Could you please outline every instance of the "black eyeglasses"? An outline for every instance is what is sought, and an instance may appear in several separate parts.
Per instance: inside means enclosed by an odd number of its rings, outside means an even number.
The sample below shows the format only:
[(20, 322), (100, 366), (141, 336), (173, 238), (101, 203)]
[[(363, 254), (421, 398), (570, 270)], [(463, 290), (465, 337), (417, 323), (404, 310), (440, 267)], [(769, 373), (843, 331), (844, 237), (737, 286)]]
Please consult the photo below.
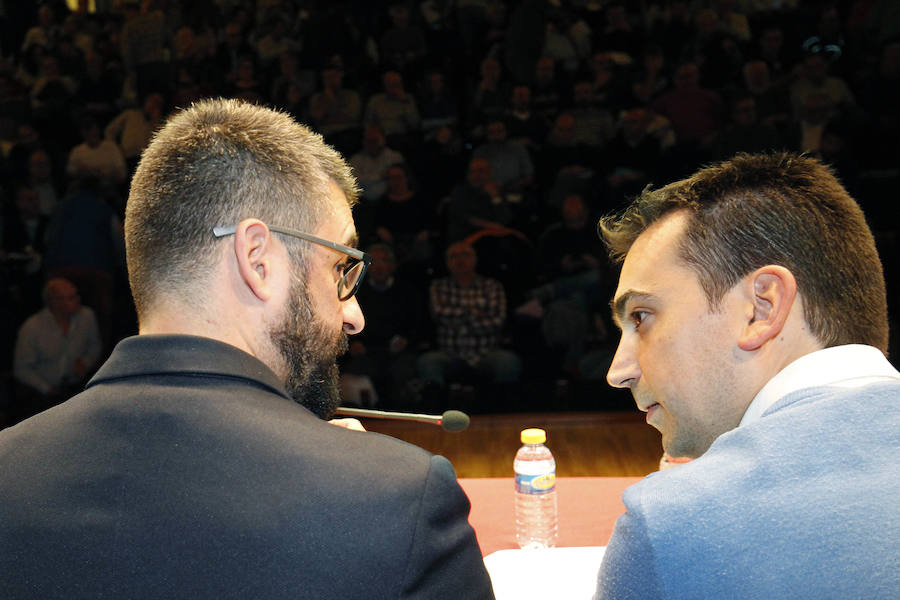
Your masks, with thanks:
[[(340, 301), (345, 301), (351, 298), (357, 292), (372, 258), (369, 254), (355, 248), (340, 244), (315, 236), (284, 227), (268, 225), (269, 230), (279, 233), (311, 242), (344, 254), (349, 257), (348, 262), (343, 267), (341, 275), (337, 283), (337, 293)], [(215, 226), (213, 230), (213, 235), (218, 238), (234, 234), (238, 226)]]

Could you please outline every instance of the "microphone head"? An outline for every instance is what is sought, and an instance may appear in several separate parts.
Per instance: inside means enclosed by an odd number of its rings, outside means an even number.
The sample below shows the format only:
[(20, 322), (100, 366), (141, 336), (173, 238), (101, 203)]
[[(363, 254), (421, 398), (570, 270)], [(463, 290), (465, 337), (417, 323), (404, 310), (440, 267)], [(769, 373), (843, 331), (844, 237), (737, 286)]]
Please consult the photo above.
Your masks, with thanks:
[(464, 430), (469, 426), (470, 420), (469, 415), (457, 410), (448, 410), (443, 413), (441, 417), (441, 425), (444, 430), (452, 432), (456, 432)]

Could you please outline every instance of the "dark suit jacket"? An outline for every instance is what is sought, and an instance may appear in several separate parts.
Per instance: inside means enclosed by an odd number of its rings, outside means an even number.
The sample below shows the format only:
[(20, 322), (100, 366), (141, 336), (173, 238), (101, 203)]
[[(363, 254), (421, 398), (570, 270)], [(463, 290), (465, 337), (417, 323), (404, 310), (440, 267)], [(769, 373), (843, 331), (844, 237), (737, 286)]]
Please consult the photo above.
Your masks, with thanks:
[(351, 431), (325, 423), (287, 397), (275, 375), (259, 360), (233, 347), (210, 339), (184, 336), (137, 336), (121, 342), (81, 395), (0, 433), (0, 592), (2, 598), (412, 598), (493, 598), (491, 587), (474, 534), (467, 521), (469, 506), (448, 460), (380, 434)]

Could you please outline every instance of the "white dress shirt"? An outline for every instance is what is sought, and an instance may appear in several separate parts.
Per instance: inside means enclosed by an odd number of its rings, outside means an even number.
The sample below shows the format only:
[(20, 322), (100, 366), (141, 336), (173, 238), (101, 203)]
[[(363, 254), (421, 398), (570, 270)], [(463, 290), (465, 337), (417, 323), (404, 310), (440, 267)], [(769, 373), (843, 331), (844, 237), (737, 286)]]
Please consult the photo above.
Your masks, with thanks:
[(739, 427), (758, 420), (767, 409), (780, 399), (793, 392), (804, 388), (820, 386), (858, 387), (882, 380), (900, 379), (900, 373), (888, 361), (882, 352), (874, 347), (857, 344), (850, 344), (823, 349), (806, 355), (792, 362), (768, 382), (759, 392), (749, 405), (739, 425)]

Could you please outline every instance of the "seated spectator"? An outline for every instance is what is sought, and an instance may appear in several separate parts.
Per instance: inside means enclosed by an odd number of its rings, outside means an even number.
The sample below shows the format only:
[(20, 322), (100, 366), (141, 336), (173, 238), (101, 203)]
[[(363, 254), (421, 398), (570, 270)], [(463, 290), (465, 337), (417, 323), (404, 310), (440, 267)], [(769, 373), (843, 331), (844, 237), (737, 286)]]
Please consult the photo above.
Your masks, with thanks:
[(489, 122), (486, 128), (486, 139), (484, 143), (475, 148), (472, 154), (473, 158), (485, 158), (491, 163), (493, 179), (500, 187), (501, 193), (510, 193), (521, 194), (532, 185), (534, 177), (534, 168), (528, 150), (522, 145), (507, 138), (507, 130), (504, 121), (498, 118)]
[(308, 120), (308, 102), (312, 94), (316, 90), (315, 73), (310, 69), (301, 68), (300, 60), (298, 54), (293, 51), (285, 51), (278, 57), (278, 71), (273, 74), (271, 89), (269, 95), (272, 104), (290, 113), (300, 120)]
[(174, 38), (174, 55), (173, 66), (177, 76), (178, 70), (185, 69), (197, 73), (203, 73), (212, 78), (212, 72), (215, 68), (213, 57), (215, 50), (215, 34), (209, 24), (202, 21), (197, 21), (192, 24), (183, 24), (176, 30)]
[(480, 67), (480, 76), (473, 93), (471, 105), (468, 110), (469, 122), (478, 125), (473, 134), (481, 135), (480, 125), (492, 119), (501, 117), (506, 113), (509, 101), (509, 90), (507, 82), (503, 78), (503, 73), (500, 61), (495, 58), (489, 56), (482, 61)]
[(537, 60), (534, 71), (534, 78), (531, 88), (531, 105), (536, 114), (549, 122), (553, 122), (562, 108), (568, 102), (566, 84), (558, 75), (556, 65), (552, 58), (544, 56)]
[(85, 73), (79, 82), (74, 101), (78, 106), (83, 107), (85, 114), (94, 117), (99, 123), (105, 123), (112, 119), (117, 113), (117, 103), (122, 91), (124, 75), (120, 64), (115, 60), (107, 59), (97, 51), (92, 50), (85, 53)]
[(760, 121), (777, 128), (783, 128), (787, 123), (790, 117), (790, 105), (786, 88), (774, 85), (771, 79), (770, 70), (766, 62), (758, 59), (745, 63), (742, 70), (743, 82), (743, 91), (749, 94), (754, 98), (757, 115)]
[(132, 172), (138, 161), (141, 153), (149, 142), (153, 133), (160, 124), (165, 115), (165, 101), (162, 93), (154, 92), (147, 96), (140, 108), (130, 108), (123, 111), (104, 128), (104, 137), (115, 142), (119, 148), (128, 168), (128, 173)]
[(235, 79), (227, 89), (228, 95), (235, 98), (239, 98), (251, 103), (261, 103), (266, 100), (268, 91), (263, 80), (259, 75), (255, 60), (252, 55), (247, 55), (239, 58)]
[(71, 128), (71, 114), (72, 102), (77, 91), (77, 82), (71, 77), (60, 72), (59, 59), (54, 55), (47, 55), (42, 60), (40, 73), (30, 89), (30, 97), (32, 113), (32, 117), (44, 134), (50, 134), (57, 136)]
[(81, 130), (84, 141), (72, 149), (69, 154), (66, 170), (68, 176), (73, 179), (95, 178), (106, 184), (119, 185), (125, 181), (127, 174), (125, 160), (117, 144), (109, 139), (102, 139), (100, 126), (93, 118), (87, 117), (82, 123)]
[(595, 222), (583, 197), (577, 194), (566, 196), (561, 209), (561, 219), (545, 229), (539, 239), (537, 257), (539, 279), (544, 283), (527, 294), (531, 299), (516, 310), (517, 314), (540, 319), (543, 337), (564, 372), (572, 375), (577, 374), (579, 361), (585, 353), (587, 337), (594, 314), (605, 313), (609, 296), (612, 292), (605, 256), (605, 249), (596, 233)]
[(580, 193), (586, 195), (594, 185), (601, 154), (599, 148), (588, 146), (580, 142), (577, 136), (575, 119), (571, 112), (563, 112), (557, 117), (553, 126), (546, 139), (538, 161), (538, 179), (545, 193), (541, 216), (553, 218), (558, 212), (563, 198), (570, 193)]
[(124, 21), (119, 35), (122, 59), (125, 70), (134, 83), (137, 96), (144, 97), (153, 91), (170, 92), (172, 84), (169, 60), (173, 46), (173, 34), (167, 21), (167, 16), (159, 0), (130, 0), (123, 3)]
[(653, 115), (644, 108), (632, 108), (621, 113), (617, 133), (606, 149), (606, 157), (607, 181), (613, 202), (617, 202), (638, 192), (654, 179), (659, 170), (659, 164), (663, 156), (662, 143), (654, 128)]
[(784, 29), (778, 23), (774, 22), (764, 26), (756, 41), (756, 46), (750, 55), (754, 58), (762, 61), (766, 64), (773, 84), (780, 87), (785, 86), (792, 77), (792, 67), (794, 59), (788, 56), (784, 44)]
[(450, 90), (447, 84), (447, 77), (443, 71), (436, 69), (427, 72), (417, 101), (422, 121), (422, 131), (425, 139), (432, 138), (441, 127), (458, 127), (460, 122), (460, 110), (458, 96)]
[(575, 136), (576, 142), (595, 151), (601, 149), (614, 134), (615, 122), (609, 110), (601, 107), (596, 103), (591, 83), (587, 81), (577, 81), (573, 86), (573, 106), (569, 111), (575, 122)]
[(542, 51), (542, 55), (550, 58), (557, 64), (570, 76), (577, 70), (579, 63), (579, 56), (573, 41), (567, 34), (566, 30), (567, 24), (565, 18), (561, 15), (552, 15), (545, 23), (544, 45)]
[(423, 30), (416, 24), (410, 22), (409, 8), (403, 3), (393, 3), (388, 8), (391, 24), (380, 37), (379, 47), (383, 64), (388, 68), (393, 69), (404, 74), (408, 77), (416, 74), (427, 52), (426, 41)]
[(428, 183), (428, 191), (437, 199), (445, 198), (453, 189), (460, 180), (464, 179), (468, 161), (469, 152), (465, 147), (463, 136), (458, 127), (443, 126), (434, 131), (433, 135), (425, 139), (420, 153), (415, 160), (418, 172), (429, 174)]
[(62, 197), (62, 185), (57, 179), (49, 153), (43, 149), (37, 148), (30, 155), (28, 159), (28, 171), (26, 179), (33, 188), (38, 196), (41, 214), (51, 217)]
[(339, 64), (329, 63), (321, 71), (322, 89), (311, 96), (309, 104), (309, 116), (316, 130), (323, 135), (326, 141), (348, 156), (352, 155), (359, 148), (362, 108), (362, 101), (357, 91), (343, 87), (344, 70)]
[(364, 119), (365, 124), (378, 126), (383, 132), (390, 145), (401, 152), (408, 152), (416, 148), (421, 141), (421, 119), (416, 102), (414, 97), (406, 91), (402, 75), (396, 71), (387, 71), (382, 78), (383, 91), (372, 95), (366, 103)]
[(630, 19), (624, 2), (610, 2), (604, 8), (606, 21), (605, 26), (599, 33), (597, 46), (599, 50), (621, 53), (633, 59), (638, 57), (645, 38), (645, 33), (637, 24)]
[(491, 164), (488, 159), (475, 157), (470, 161), (467, 179), (455, 187), (448, 199), (443, 214), (446, 228), (446, 239), (450, 241), (460, 241), (484, 230), (489, 230), (499, 232), (508, 232), (512, 217), (511, 206), (505, 200), (497, 183), (494, 179)]
[(531, 88), (526, 85), (518, 85), (512, 88), (510, 106), (504, 117), (509, 139), (523, 145), (530, 153), (535, 154), (539, 152), (549, 128), (549, 123), (542, 117), (534, 113), (531, 104)]
[(823, 93), (813, 93), (805, 96), (799, 115), (788, 124), (785, 142), (787, 149), (799, 152), (805, 152), (818, 155), (821, 149), (823, 135), (827, 125), (834, 119), (835, 113), (833, 105), (829, 96)]
[[(4, 140), (4, 153), (6, 171), (12, 179), (21, 179), (27, 176), (30, 157), (34, 152), (44, 149), (42, 135), (32, 122), (27, 121), (16, 124), (15, 135), (8, 140)], [(5, 122), (12, 125), (12, 119)]]
[(407, 267), (425, 267), (432, 257), (434, 239), (439, 227), (436, 210), (433, 200), (426, 194), (419, 193), (414, 183), (410, 181), (410, 174), (407, 164), (396, 164), (387, 168), (387, 191), (382, 200), (375, 208), (373, 216), (376, 236), (381, 241), (391, 246), (396, 253), (391, 259), (395, 264)]
[(288, 24), (284, 19), (278, 16), (272, 16), (267, 22), (264, 28), (265, 32), (257, 41), (255, 50), (258, 64), (262, 73), (272, 73), (279, 58), (285, 53), (296, 53), (301, 49), (298, 41), (288, 34)]
[(591, 86), (593, 91), (593, 99), (596, 104), (611, 111), (616, 111), (624, 105), (629, 99), (629, 93), (627, 82), (622, 75), (619, 67), (616, 63), (612, 53), (599, 51), (593, 54), (589, 64)]
[(714, 5), (719, 17), (719, 22), (721, 28), (743, 44), (750, 41), (750, 23), (747, 19), (747, 15), (734, 10), (736, 4), (735, 0), (715, 0)]
[(666, 56), (658, 45), (651, 44), (645, 47), (642, 56), (641, 64), (633, 76), (631, 88), (632, 97), (639, 105), (648, 105), (669, 87), (669, 74), (666, 68)]
[(823, 95), (827, 98), (830, 109), (829, 118), (840, 112), (847, 113), (856, 108), (856, 101), (854, 95), (845, 81), (841, 78), (830, 74), (830, 57), (822, 50), (816, 51), (814, 48), (808, 51), (802, 62), (800, 71), (801, 75), (790, 87), (790, 101), (795, 119), (800, 118), (806, 109), (806, 99), (811, 95)]
[(659, 97), (652, 105), (653, 110), (669, 119), (675, 132), (677, 143), (682, 150), (689, 152), (708, 147), (717, 133), (722, 121), (722, 100), (717, 92), (701, 87), (699, 67), (693, 63), (685, 63), (677, 69), (674, 79), (675, 85), (673, 89)]
[(782, 147), (782, 143), (777, 131), (770, 124), (762, 122), (757, 118), (755, 98), (748, 94), (742, 94), (733, 99), (731, 105), (731, 122), (718, 135), (712, 146), (712, 159), (724, 159), (732, 157), (739, 152), (756, 153), (776, 150)]
[(375, 202), (380, 200), (387, 190), (387, 171), (390, 166), (403, 163), (404, 159), (402, 154), (387, 146), (383, 131), (378, 126), (370, 125), (365, 128), (362, 145), (362, 150), (351, 156), (350, 163), (362, 189), (361, 198), (366, 201)]
[(21, 47), (21, 52), (26, 52), (33, 46), (38, 46), (45, 49), (53, 49), (60, 34), (60, 28), (56, 21), (56, 16), (52, 6), (48, 3), (40, 6), (37, 10), (37, 16), (38, 20), (36, 24), (27, 29)]
[(41, 213), (40, 199), (34, 187), (26, 182), (15, 185), (14, 196), (14, 202), (11, 213), (3, 215), (2, 224), (2, 249), (9, 253), (20, 253), (33, 254), (39, 259), (45, 248), (45, 240), (49, 217)]
[(82, 388), (101, 357), (101, 342), (97, 323), (92, 310), (81, 305), (78, 291), (72, 283), (62, 278), (48, 280), (44, 290), (45, 308), (27, 319), (20, 329), (16, 342), (13, 374), (17, 384), (14, 420), (21, 420), (67, 399)]
[(362, 333), (352, 338), (348, 355), (341, 366), (342, 382), (349, 382), (360, 377), (368, 378), (373, 385), (376, 397), (352, 397), (356, 404), (377, 404), (386, 408), (401, 409), (410, 407), (417, 401), (416, 376), (416, 358), (426, 331), (426, 302), (418, 288), (397, 273), (397, 261), (390, 244), (376, 243), (367, 249), (372, 258), (365, 279), (357, 294), (358, 301), (365, 312), (367, 323)]
[(475, 375), (496, 383), (509, 383), (519, 381), (522, 363), (516, 354), (501, 347), (501, 335), (506, 319), (506, 295), (502, 284), (497, 280), (481, 276), (476, 272), (477, 258), (474, 248), (466, 242), (457, 242), (450, 245), (445, 253), (449, 276), (433, 280), (429, 290), (430, 312), (436, 328), (436, 348), (421, 355), (417, 362), (419, 375), (424, 383), (442, 386), (446, 383), (465, 380)]
[(49, 221), (49, 217), (41, 213), (40, 199), (35, 188), (27, 182), (21, 182), (14, 187), (14, 202), (11, 210), (0, 217), (2, 224), (0, 231), (0, 257), (6, 258), (15, 257), (16, 268), (4, 273), (4, 282), (14, 286), (16, 291), (10, 295), (14, 305), (17, 322), (32, 312), (40, 303), (40, 295), (42, 284), (42, 263), (46, 245), (45, 240)]

